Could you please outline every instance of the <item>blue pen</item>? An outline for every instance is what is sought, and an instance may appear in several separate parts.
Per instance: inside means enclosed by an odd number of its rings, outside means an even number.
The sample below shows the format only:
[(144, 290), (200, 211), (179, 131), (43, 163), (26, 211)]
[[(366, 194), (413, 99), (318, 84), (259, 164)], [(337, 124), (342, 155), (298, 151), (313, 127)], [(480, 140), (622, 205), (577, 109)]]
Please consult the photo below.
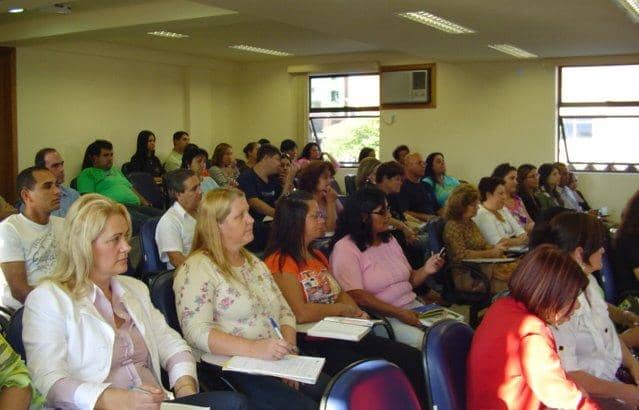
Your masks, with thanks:
[(277, 335), (281, 340), (285, 340), (282, 334), (278, 325), (275, 320), (271, 317), (269, 317), (269, 319), (270, 323)]

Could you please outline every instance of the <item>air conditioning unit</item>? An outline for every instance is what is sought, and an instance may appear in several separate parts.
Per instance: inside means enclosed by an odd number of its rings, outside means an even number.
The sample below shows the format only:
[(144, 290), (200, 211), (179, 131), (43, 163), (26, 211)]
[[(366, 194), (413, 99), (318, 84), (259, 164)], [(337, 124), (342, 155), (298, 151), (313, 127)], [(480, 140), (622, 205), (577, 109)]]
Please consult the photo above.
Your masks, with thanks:
[(425, 69), (418, 70), (396, 71), (386, 71), (381, 73), (381, 104), (430, 103), (429, 99), (429, 70)]

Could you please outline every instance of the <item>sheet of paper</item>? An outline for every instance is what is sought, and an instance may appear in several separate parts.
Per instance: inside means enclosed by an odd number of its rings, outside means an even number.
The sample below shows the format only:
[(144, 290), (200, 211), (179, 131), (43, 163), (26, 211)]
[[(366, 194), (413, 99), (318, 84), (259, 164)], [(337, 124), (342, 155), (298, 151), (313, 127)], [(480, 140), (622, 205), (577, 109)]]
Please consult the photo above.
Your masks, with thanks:
[(198, 406), (186, 404), (166, 402), (162, 402), (160, 408), (160, 410), (208, 410), (212, 408), (213, 407), (208, 407)]
[(360, 341), (366, 334), (370, 332), (371, 327), (358, 325), (346, 324), (327, 320), (323, 320), (311, 328), (306, 331), (309, 336), (331, 338), (336, 339), (354, 341)]
[(272, 361), (239, 356), (235, 356), (224, 365), (224, 370), (229, 370), (249, 373), (275, 376), (299, 381), (303, 383), (313, 384), (315, 383), (326, 359), (317, 357), (289, 355), (280, 360)]

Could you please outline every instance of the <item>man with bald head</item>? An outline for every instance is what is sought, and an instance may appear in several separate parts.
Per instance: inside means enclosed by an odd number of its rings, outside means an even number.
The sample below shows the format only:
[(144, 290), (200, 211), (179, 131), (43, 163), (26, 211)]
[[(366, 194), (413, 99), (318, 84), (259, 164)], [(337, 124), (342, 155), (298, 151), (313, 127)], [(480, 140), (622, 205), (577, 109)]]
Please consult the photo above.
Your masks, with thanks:
[(405, 177), (399, 195), (399, 204), (404, 213), (422, 221), (427, 222), (435, 217), (440, 208), (438, 204), (432, 188), (420, 181), (424, 177), (425, 164), (420, 153), (413, 152), (406, 155), (403, 160), (405, 171)]

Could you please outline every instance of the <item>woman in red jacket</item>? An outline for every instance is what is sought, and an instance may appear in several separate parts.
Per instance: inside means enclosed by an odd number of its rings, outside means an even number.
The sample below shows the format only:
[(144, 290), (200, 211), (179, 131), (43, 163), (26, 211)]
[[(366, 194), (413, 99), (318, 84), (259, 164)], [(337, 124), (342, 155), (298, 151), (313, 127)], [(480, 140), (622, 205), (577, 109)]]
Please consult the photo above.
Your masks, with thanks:
[(599, 409), (598, 405), (568, 379), (561, 366), (553, 336), (548, 326), (561, 323), (567, 320), (576, 307), (577, 297), (587, 286), (587, 282), (578, 264), (555, 246), (544, 245), (535, 249), (522, 260), (509, 281), (510, 296), (501, 298), (490, 307), (474, 336), (468, 360), (467, 384), (469, 409), (538, 409), (546, 407), (570, 409)]

